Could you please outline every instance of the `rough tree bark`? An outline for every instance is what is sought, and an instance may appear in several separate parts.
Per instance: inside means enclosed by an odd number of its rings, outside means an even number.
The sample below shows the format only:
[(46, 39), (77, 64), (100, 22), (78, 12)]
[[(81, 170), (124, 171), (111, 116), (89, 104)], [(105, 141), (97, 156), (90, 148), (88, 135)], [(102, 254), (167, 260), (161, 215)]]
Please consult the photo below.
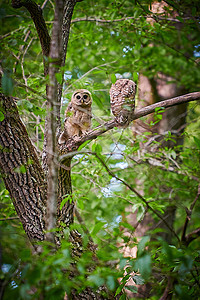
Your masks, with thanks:
[(43, 170), (40, 163), (36, 150), (30, 140), (25, 127), (20, 118), (18, 112), (16, 105), (11, 97), (7, 97), (1, 94), (0, 97), (0, 106), (4, 114), (4, 120), (0, 124), (0, 166), (3, 179), (13, 201), (16, 210), (26, 233), (33, 244), (38, 241), (42, 241), (44, 238), (44, 233), (45, 224), (44, 220), (46, 209), (45, 210), (47, 197), (46, 188), (47, 187)]
[(64, 5), (64, 1), (60, 0), (57, 0), (55, 6), (55, 16), (53, 24), (52, 35), (49, 57), (49, 83), (47, 89), (47, 107), (46, 105), (47, 113), (45, 135), (46, 145), (45, 149), (47, 157), (47, 200), (46, 228), (47, 232), (46, 235), (46, 239), (51, 242), (55, 244), (55, 234), (53, 230), (56, 226), (57, 198), (58, 181), (57, 146), (56, 131), (57, 119), (60, 119), (60, 99), (58, 99), (58, 83), (55, 74), (59, 72), (59, 67), (61, 66), (63, 49), (62, 35), (59, 33), (63, 31), (62, 30), (63, 15)]
[[(12, 97), (7, 97), (1, 94), (0, 97), (0, 104), (4, 115), (4, 119), (0, 124), (0, 165), (3, 178), (14, 204), (25, 231), (30, 240), (37, 249), (37, 241), (44, 241), (44, 228), (52, 229), (56, 224), (64, 223), (66, 227), (73, 223), (74, 215), (74, 205), (73, 201), (67, 201), (61, 211), (59, 208), (62, 201), (65, 197), (72, 195), (70, 168), (72, 153), (59, 164), (58, 157), (77, 150), (80, 145), (85, 141), (94, 139), (103, 133), (118, 125), (114, 119), (89, 132), (88, 135), (75, 140), (71, 139), (61, 146), (58, 153), (56, 150), (55, 130), (52, 126), (56, 121), (55, 117), (59, 116), (59, 110), (57, 106), (60, 102), (62, 86), (58, 86), (55, 75), (58, 70), (55, 66), (55, 62), (60, 66), (64, 65), (69, 34), (70, 24), (74, 6), (77, 2), (73, 0), (64, 1), (58, 0), (56, 13), (60, 14), (57, 21), (55, 31), (54, 28), (50, 47), (50, 38), (47, 36), (45, 24), (41, 16), (41, 11), (33, 1), (29, 0), (22, 1), (18, 0), (13, 0), (13, 7), (20, 8), (23, 4), (31, 12), (31, 16), (36, 25), (44, 56), (50, 54), (51, 58), (56, 60), (51, 61), (48, 67), (45, 65), (45, 75), (48, 71), (50, 75), (50, 88), (47, 89), (47, 99), (50, 104), (50, 113), (48, 118), (50, 125), (46, 134), (51, 137), (49, 145), (47, 142), (47, 148), (50, 152), (49, 159), (49, 177), (54, 171), (53, 180), (50, 176), (47, 181), (36, 151), (30, 140), (25, 127), (20, 119), (16, 106)], [(132, 120), (139, 118), (150, 113), (154, 112), (155, 108), (160, 106), (165, 107), (174, 106), (181, 103), (200, 99), (200, 93), (197, 92), (163, 102), (135, 112), (132, 116)], [(76, 295), (76, 291), (72, 292), (72, 299), (106, 299), (98, 293), (94, 293), (91, 289), (88, 289), (80, 295)], [(49, 202), (51, 192), (53, 197), (49, 204), (53, 209), (49, 212), (52, 218), (50, 227), (46, 226), (45, 221), (47, 207), (47, 199)], [(81, 236), (77, 233), (72, 231), (72, 239), (81, 243)], [(62, 27), (62, 39), (58, 38), (55, 34)], [(47, 185), (50, 187), (51, 182), (55, 183), (52, 191), (48, 190)], [(38, 26), (41, 19), (43, 27)], [(54, 237), (50, 236), (49, 240), (54, 241)], [(56, 213), (56, 202), (58, 198), (57, 211)], [(59, 172), (54, 172), (57, 167)], [(114, 295), (109, 299), (115, 299)], [(58, 193), (57, 190), (57, 179), (58, 181)], [(44, 34), (45, 41), (42, 39)], [(57, 56), (54, 57), (55, 52)], [(54, 116), (50, 122), (53, 114)]]

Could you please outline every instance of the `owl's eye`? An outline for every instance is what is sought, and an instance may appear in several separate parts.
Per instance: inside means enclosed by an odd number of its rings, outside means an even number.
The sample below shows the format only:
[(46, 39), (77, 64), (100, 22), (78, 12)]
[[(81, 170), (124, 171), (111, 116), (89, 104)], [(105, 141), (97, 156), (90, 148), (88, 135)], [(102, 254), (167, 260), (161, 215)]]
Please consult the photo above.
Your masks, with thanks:
[(83, 98), (86, 100), (88, 97), (88, 95), (84, 95)]
[(82, 96), (78, 95), (75, 97), (79, 100), (81, 97)]

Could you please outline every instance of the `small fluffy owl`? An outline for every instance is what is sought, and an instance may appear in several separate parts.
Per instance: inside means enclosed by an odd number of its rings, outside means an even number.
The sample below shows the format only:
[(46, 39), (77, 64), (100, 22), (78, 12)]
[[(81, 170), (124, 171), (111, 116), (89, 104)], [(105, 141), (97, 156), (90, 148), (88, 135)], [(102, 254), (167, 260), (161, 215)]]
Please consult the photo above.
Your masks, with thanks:
[(133, 112), (135, 107), (135, 103), (136, 85), (132, 80), (126, 79), (119, 79), (113, 84), (112, 85), (110, 90), (111, 110), (113, 114), (116, 118), (116, 120), (119, 124), (119, 127), (127, 127), (130, 121), (131, 115)]
[(91, 112), (92, 98), (91, 94), (88, 90), (84, 89), (79, 89), (73, 93), (71, 100), (65, 112), (65, 119), (64, 130), (60, 136), (58, 141), (60, 144), (64, 143), (67, 139), (73, 136), (80, 136), (86, 133), (91, 127), (91, 119), (92, 115)]

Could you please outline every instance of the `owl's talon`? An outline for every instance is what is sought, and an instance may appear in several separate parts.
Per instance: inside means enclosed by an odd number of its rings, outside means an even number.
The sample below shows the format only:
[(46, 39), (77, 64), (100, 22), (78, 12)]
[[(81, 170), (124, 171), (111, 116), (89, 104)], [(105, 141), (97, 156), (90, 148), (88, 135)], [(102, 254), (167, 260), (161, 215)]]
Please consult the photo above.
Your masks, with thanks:
[(81, 136), (75, 135), (74, 134), (73, 139), (75, 142), (79, 141), (80, 137)]
[(88, 131), (84, 131), (86, 132), (83, 132), (82, 136), (87, 136), (88, 135)]

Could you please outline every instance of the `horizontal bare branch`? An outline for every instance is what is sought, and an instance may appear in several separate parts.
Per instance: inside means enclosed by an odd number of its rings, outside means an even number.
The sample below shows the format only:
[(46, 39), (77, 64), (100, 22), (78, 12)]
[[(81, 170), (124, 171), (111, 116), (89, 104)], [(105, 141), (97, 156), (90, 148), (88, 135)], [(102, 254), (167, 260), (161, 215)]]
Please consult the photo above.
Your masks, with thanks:
[[(83, 17), (77, 18), (72, 20), (71, 23), (84, 22), (84, 21), (100, 23), (113, 23), (125, 21), (130, 20), (138, 20), (142, 17), (144, 17), (144, 16), (138, 17), (140, 18), (130, 17), (125, 17), (117, 19), (109, 20), (111, 19), (103, 19), (93, 16), (95, 17), (89, 17), (85, 16), (87, 17)], [(179, 23), (183, 23), (178, 19), (174, 18), (168, 18), (160, 16), (150, 15), (146, 15), (145, 17), (154, 19), (156, 17), (157, 20), (173, 22)], [(192, 20), (189, 17), (187, 18), (183, 18), (183, 21), (188, 20)]]
[(84, 17), (78, 18), (72, 20), (71, 23), (74, 23), (84, 21), (94, 22), (105, 23), (110, 23), (124, 21), (132, 19), (135, 19), (135, 17), (126, 17), (118, 19), (109, 20), (103, 19), (96, 17), (86, 17), (88, 16)]
[(171, 107), (192, 101), (196, 100), (200, 100), (200, 92), (195, 92), (191, 93), (180, 96), (162, 101), (145, 107), (134, 113), (132, 121), (133, 120), (134, 120), (142, 117), (154, 112), (156, 108), (162, 107), (163, 108), (167, 108)]
[[(131, 118), (131, 121), (135, 120), (148, 115), (155, 112), (155, 109), (160, 107), (164, 108), (168, 108), (171, 107), (192, 101), (196, 100), (200, 100), (200, 92), (192, 92), (194, 93), (187, 94), (173, 98), (162, 101), (145, 107), (139, 110), (136, 110), (133, 114)], [(80, 145), (89, 140), (91, 140), (95, 139), (99, 136), (113, 128), (118, 126), (116, 119), (113, 119), (113, 120), (106, 122), (103, 124), (90, 131), (85, 135), (67, 140), (65, 144), (60, 145), (60, 149), (62, 153), (68, 153), (66, 152), (76, 151)]]

